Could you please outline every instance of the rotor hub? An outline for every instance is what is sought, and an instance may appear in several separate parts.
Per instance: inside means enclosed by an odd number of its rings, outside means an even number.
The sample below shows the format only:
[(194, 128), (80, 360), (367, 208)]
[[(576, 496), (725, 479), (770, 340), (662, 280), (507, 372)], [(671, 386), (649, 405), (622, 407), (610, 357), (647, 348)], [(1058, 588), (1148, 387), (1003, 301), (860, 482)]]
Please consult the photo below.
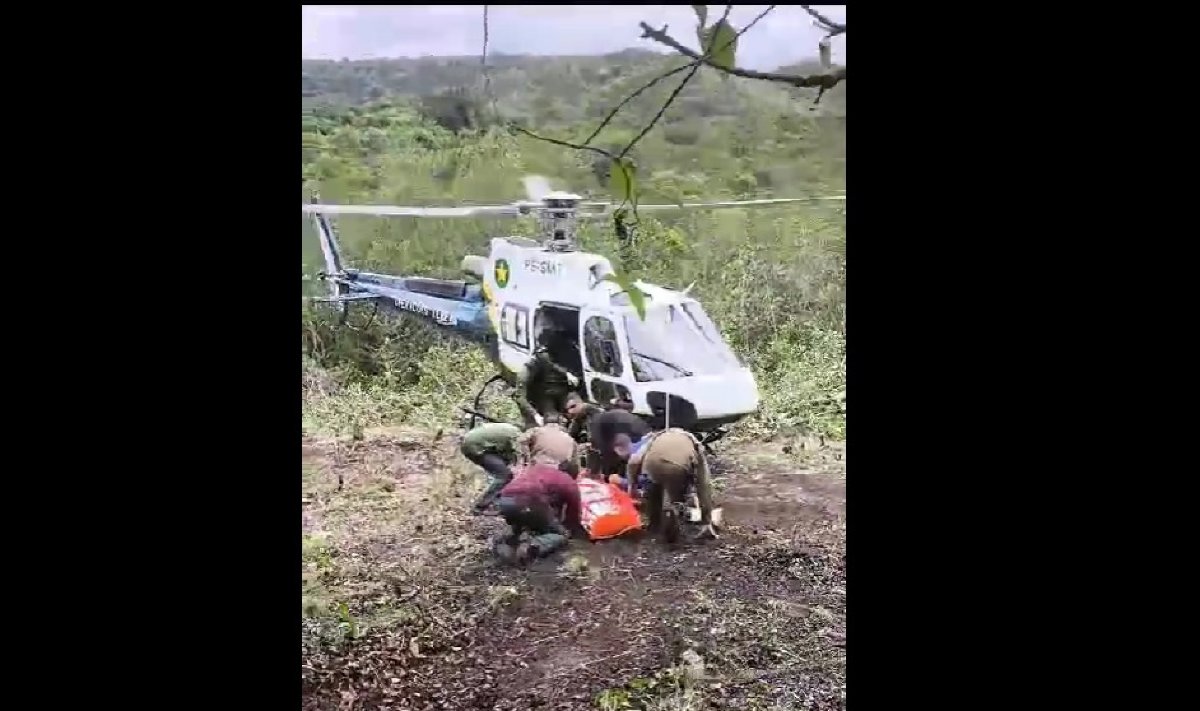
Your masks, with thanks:
[(576, 233), (578, 221), (578, 207), (583, 197), (575, 194), (562, 192), (551, 192), (542, 197), (538, 213), (539, 226), (544, 235), (546, 248), (555, 251), (573, 251), (576, 247)]

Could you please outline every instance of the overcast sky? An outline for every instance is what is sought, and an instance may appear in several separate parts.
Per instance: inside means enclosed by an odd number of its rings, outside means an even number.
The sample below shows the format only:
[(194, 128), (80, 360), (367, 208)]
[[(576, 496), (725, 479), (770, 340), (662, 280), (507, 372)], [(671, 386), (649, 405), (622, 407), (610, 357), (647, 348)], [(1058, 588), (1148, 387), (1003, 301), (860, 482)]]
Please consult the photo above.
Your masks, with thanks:
[[(316, 59), (411, 57), (480, 54), (483, 37), (483, 5), (409, 6), (307, 6), (303, 6), (302, 57)], [(608, 53), (631, 47), (670, 51), (651, 40), (640, 38), (639, 22), (644, 21), (657, 29), (667, 23), (671, 35), (689, 47), (696, 48), (695, 15), (690, 5), (568, 5), (550, 6), (494, 5), (489, 7), (489, 51), (513, 54), (572, 55)], [(812, 18), (797, 5), (778, 5), (739, 41), (737, 65), (761, 71), (816, 56), (818, 42), (824, 33), (814, 26)], [(735, 5), (729, 18), (739, 30), (769, 6)], [(813, 7), (834, 21), (846, 20), (845, 5), (821, 5)], [(833, 39), (833, 61), (845, 64), (846, 35)], [(710, 22), (722, 14), (724, 5), (709, 5)]]

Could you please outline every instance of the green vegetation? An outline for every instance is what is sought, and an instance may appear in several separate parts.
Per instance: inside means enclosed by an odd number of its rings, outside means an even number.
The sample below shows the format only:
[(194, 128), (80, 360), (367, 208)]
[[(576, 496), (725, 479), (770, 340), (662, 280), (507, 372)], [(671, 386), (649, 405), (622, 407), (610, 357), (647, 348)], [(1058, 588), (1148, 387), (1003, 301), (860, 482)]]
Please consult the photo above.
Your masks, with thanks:
[[(624, 98), (659, 74), (687, 63), (685, 58), (633, 51), (600, 57), (490, 57), (486, 83), (477, 57), (347, 62), (308, 61), (303, 64), (303, 167), (306, 193), (315, 190), (328, 202), (447, 205), (523, 199), (521, 176), (548, 175), (554, 185), (598, 199), (611, 199), (611, 163), (603, 156), (539, 141), (512, 130), (497, 117), (545, 136), (582, 143)], [(641, 216), (633, 252), (620, 256), (610, 225), (588, 225), (580, 235), (586, 249), (608, 255), (621, 270), (666, 287), (692, 288), (734, 348), (756, 370), (763, 399), (762, 411), (739, 426), (738, 433), (759, 436), (802, 431), (845, 437), (845, 220), (840, 204), (808, 205)], [(737, 78), (706, 67), (698, 72), (655, 126), (631, 152), (640, 203), (825, 195), (845, 191), (845, 88), (840, 83), (813, 105), (818, 90)], [(345, 329), (335, 329), (328, 314), (305, 308), (303, 337), (305, 430), (350, 432), (352, 428), (404, 422), (453, 427), (456, 411), (493, 372), (482, 352), (408, 320), (386, 321), (356, 312)], [(483, 254), (488, 236), (532, 233), (533, 225), (511, 221), (346, 217), (336, 223), (349, 261), (365, 269), (453, 277), (464, 254)], [(652, 120), (678, 81), (672, 77), (630, 101), (592, 143), (617, 153)], [(322, 268), (315, 235), (304, 218), (306, 293), (320, 287), (311, 277)]]

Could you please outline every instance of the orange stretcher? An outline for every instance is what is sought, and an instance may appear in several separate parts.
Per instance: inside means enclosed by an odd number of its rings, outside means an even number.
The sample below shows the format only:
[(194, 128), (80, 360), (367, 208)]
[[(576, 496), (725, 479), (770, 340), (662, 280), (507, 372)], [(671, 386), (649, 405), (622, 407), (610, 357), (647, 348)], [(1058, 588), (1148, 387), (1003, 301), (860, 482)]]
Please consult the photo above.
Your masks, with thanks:
[(633, 498), (619, 487), (581, 475), (577, 480), (581, 496), (581, 522), (592, 541), (614, 538), (641, 528), (641, 518)]

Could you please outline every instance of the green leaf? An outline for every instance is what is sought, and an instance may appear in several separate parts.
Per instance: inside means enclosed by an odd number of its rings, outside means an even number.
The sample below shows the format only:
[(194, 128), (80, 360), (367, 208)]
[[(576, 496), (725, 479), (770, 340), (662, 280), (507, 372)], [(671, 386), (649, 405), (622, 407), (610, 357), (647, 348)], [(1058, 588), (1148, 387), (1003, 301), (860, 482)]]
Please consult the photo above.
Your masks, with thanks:
[(637, 288), (632, 279), (626, 274), (613, 273), (604, 276), (603, 280), (612, 282), (621, 287), (622, 293), (628, 294), (631, 303), (638, 315), (640, 320), (645, 320), (645, 294), (641, 290)]
[(737, 33), (730, 24), (723, 20), (714, 25), (705, 33), (709, 43), (703, 47), (712, 64), (725, 69), (732, 69), (735, 64), (737, 41)]
[(707, 18), (707, 5), (691, 5), (698, 19), (701, 29), (705, 25)]
[(623, 204), (628, 202), (636, 205), (636, 168), (633, 162), (628, 158), (623, 158), (613, 162), (610, 173), (610, 189), (614, 199), (619, 201)]

